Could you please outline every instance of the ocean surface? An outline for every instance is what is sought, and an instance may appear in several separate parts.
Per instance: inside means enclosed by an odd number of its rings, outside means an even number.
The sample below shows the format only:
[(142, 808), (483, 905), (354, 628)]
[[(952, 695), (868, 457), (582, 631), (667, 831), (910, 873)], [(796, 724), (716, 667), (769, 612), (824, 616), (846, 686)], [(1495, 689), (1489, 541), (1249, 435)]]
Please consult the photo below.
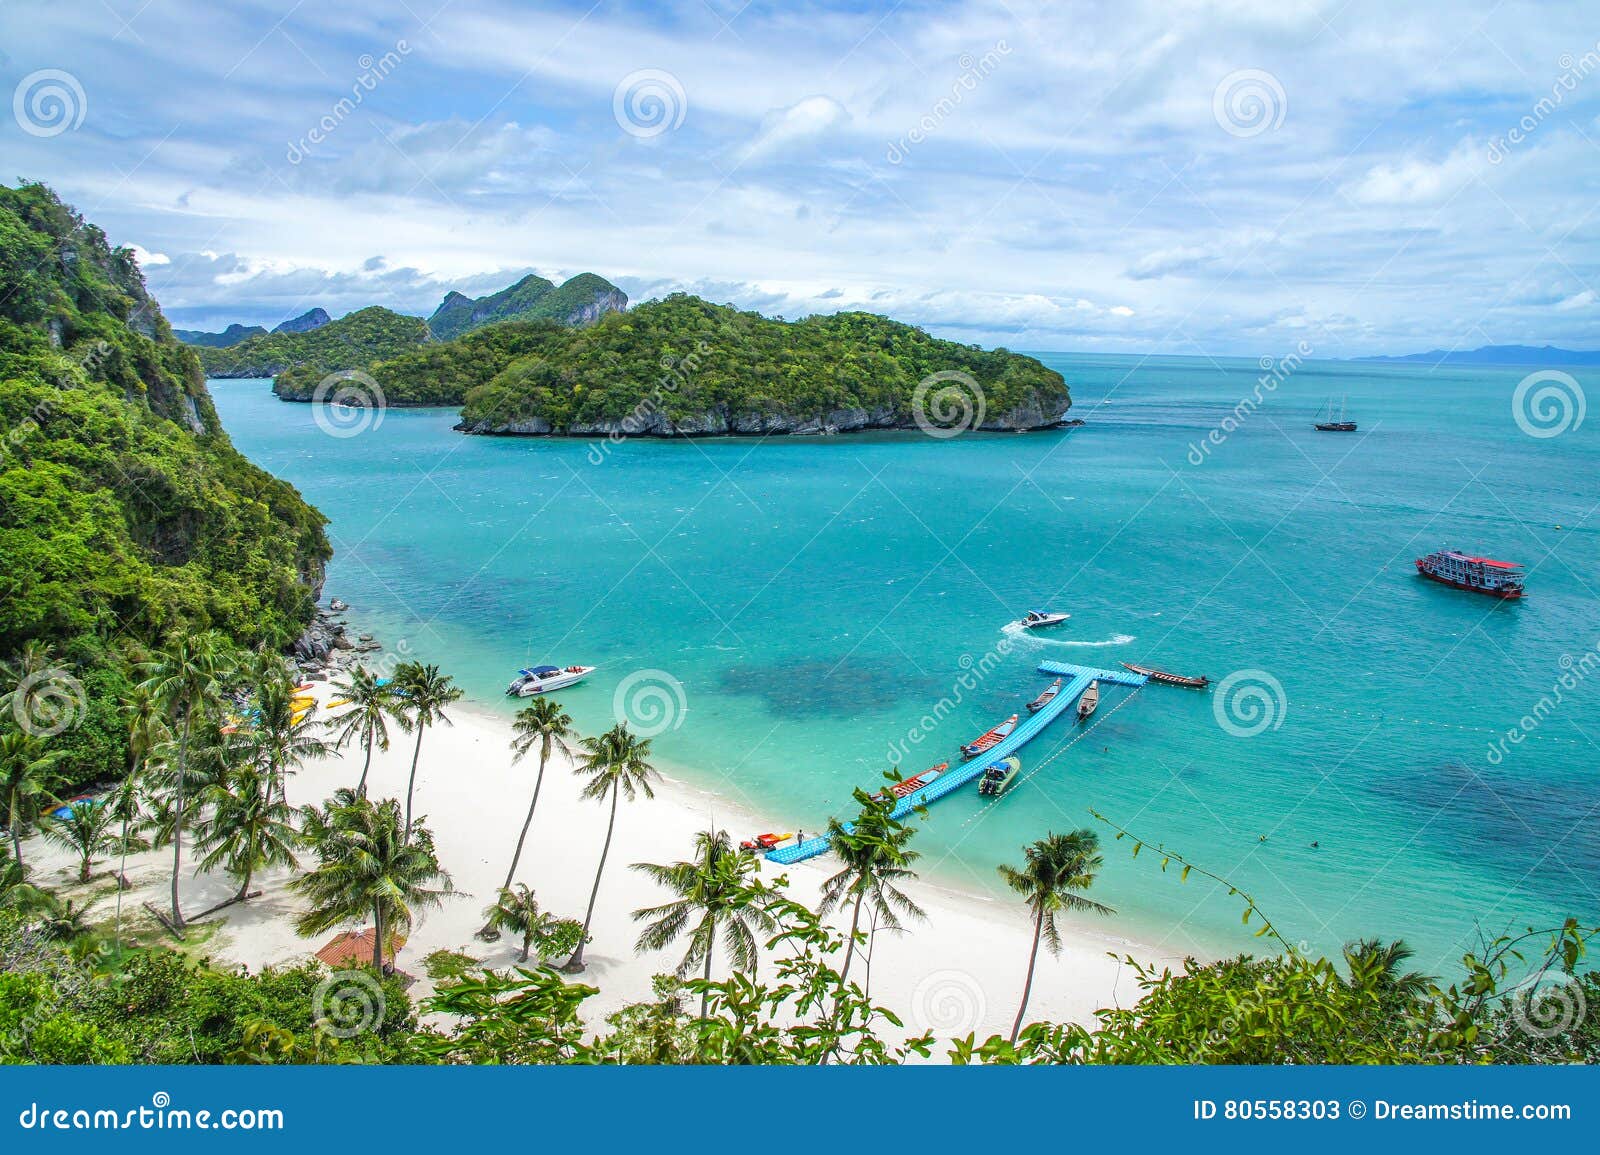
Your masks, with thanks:
[[(348, 601), (360, 626), (453, 674), (475, 702), (511, 712), (502, 688), (519, 665), (594, 663), (597, 675), (557, 697), (587, 733), (626, 713), (675, 773), (766, 817), (763, 829), (816, 831), (899, 757), (909, 772), (957, 755), (957, 746), (1018, 710), (1048, 683), (1034, 669), (1043, 658), (1114, 668), (1126, 660), (1212, 677), (1213, 691), (1107, 688), (1091, 729), (1060, 721), (1022, 752), (1028, 780), (995, 805), (966, 790), (931, 807), (918, 839), (923, 873), (1006, 902), (994, 868), (1049, 831), (1100, 829), (1105, 861), (1094, 895), (1119, 911), (1099, 927), (1177, 955), (1252, 947), (1239, 899), (1200, 875), (1160, 870), (1159, 843), (1252, 894), (1287, 939), (1326, 952), (1357, 936), (1405, 937), (1425, 969), (1450, 972), (1479, 936), (1600, 913), (1600, 598), (1600, 418), (1542, 437), (1570, 422), (1546, 404), (1518, 423), (1512, 402), (1526, 370), (1318, 362), (1264, 369), (1254, 360), (1040, 355), (1071, 383), (1080, 429), (1023, 435), (853, 435), (829, 439), (602, 442), (463, 437), (445, 409), (341, 415), (275, 400), (264, 381), (211, 382), (224, 424), (243, 453), (296, 486), (330, 517), (335, 551), (325, 592)], [(1527, 563), (1529, 598), (1510, 605), (1420, 580), (1412, 559), (1446, 545)], [(1043, 638), (1005, 627), (1029, 608), (1068, 610), (1072, 619)], [(1314, 433), (1310, 423), (1329, 397), (1346, 399), (1357, 434)], [(1091, 808), (1150, 844), (1136, 860)]]

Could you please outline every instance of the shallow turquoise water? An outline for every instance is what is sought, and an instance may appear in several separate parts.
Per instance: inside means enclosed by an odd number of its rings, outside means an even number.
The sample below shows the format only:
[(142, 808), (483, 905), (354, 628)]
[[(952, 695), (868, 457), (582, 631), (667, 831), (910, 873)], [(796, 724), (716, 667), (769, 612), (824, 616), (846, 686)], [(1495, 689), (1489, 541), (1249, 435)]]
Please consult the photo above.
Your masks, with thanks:
[[(327, 586), (385, 641), (442, 664), (480, 702), (511, 710), (499, 692), (515, 667), (540, 661), (597, 663), (602, 672), (558, 697), (587, 732), (611, 724), (615, 691), (633, 674), (633, 709), (666, 702), (674, 725), (654, 738), (659, 754), (697, 781), (769, 816), (775, 829), (816, 828), (886, 767), (891, 751), (965, 674), (976, 683), (906, 758), (918, 770), (1014, 711), (1041, 688), (1040, 657), (1108, 666), (1125, 659), (1266, 687), (1273, 724), (1246, 738), (1251, 715), (1230, 715), (1221, 695), (1171, 689), (1108, 690), (1088, 738), (1063, 721), (1023, 752), (1032, 779), (991, 809), (966, 792), (935, 805), (919, 838), (927, 872), (997, 893), (994, 866), (1048, 830), (1094, 825), (1090, 807), (1251, 890), (1287, 937), (1327, 950), (1356, 935), (1405, 936), (1430, 968), (1449, 967), (1474, 936), (1565, 915), (1600, 916), (1600, 789), (1593, 770), (1600, 732), (1600, 674), (1568, 691), (1527, 740), (1493, 761), (1489, 749), (1599, 637), (1594, 509), (1600, 498), (1600, 421), (1542, 440), (1512, 421), (1511, 395), (1523, 371), (1312, 363), (1299, 368), (1207, 456), (1193, 450), (1245, 397), (1260, 372), (1255, 362), (1046, 355), (1072, 384), (1081, 429), (1049, 434), (623, 443), (597, 454), (589, 442), (461, 437), (449, 411), (389, 411), (377, 427), (344, 439), (322, 433), (309, 406), (278, 403), (259, 380), (211, 383), (226, 426), (245, 454), (294, 483), (329, 516), (336, 551)], [(1122, 912), (1108, 925), (1174, 952), (1249, 944), (1237, 901), (1195, 875), (1185, 884), (1107, 835), (1099, 897)], [(1508, 606), (1418, 580), (1411, 559), (1446, 543), (1527, 562), (1531, 597)], [(997, 655), (1005, 623), (1032, 606), (1070, 610), (1065, 628)], [(1348, 395), (1357, 435), (1314, 434), (1309, 422), (1328, 395)]]

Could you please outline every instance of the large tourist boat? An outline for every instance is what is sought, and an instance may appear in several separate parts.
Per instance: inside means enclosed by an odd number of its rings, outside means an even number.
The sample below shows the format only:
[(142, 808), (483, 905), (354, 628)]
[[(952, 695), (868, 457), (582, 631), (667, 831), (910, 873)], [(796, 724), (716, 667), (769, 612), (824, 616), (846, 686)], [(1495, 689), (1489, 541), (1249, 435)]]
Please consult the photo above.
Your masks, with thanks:
[(1518, 599), (1524, 596), (1525, 570), (1520, 563), (1469, 555), (1444, 548), (1414, 561), (1420, 574), (1443, 584), (1504, 599)]

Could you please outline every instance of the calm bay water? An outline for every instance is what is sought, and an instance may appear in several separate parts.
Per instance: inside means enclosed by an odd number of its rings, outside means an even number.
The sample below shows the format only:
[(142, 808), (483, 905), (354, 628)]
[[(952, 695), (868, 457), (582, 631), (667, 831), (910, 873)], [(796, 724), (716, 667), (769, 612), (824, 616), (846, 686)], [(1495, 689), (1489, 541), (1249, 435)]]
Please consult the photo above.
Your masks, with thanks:
[[(1085, 427), (1053, 434), (622, 443), (596, 455), (588, 442), (471, 438), (451, 432), (454, 411), (392, 411), (356, 437), (327, 436), (310, 406), (278, 403), (263, 381), (213, 381), (217, 407), (240, 450), (297, 486), (333, 520), (328, 593), (350, 602), (361, 626), (444, 667), (482, 704), (512, 711), (500, 692), (514, 669), (533, 662), (598, 664), (601, 673), (558, 697), (587, 733), (610, 725), (616, 689), (627, 682), (635, 710), (665, 703), (676, 725), (655, 737), (656, 750), (685, 777), (768, 816), (774, 829), (817, 828), (885, 768), (898, 740), (912, 770), (940, 760), (1040, 691), (1040, 658), (1107, 666), (1126, 659), (1233, 681), (1242, 696), (1161, 688), (1107, 689), (1092, 733), (1060, 722), (1023, 752), (1030, 780), (992, 808), (968, 792), (935, 805), (919, 838), (925, 872), (998, 896), (994, 866), (1049, 829), (1101, 828), (1106, 862), (1096, 896), (1122, 912), (1106, 926), (1178, 953), (1249, 945), (1237, 898), (1113, 841), (1091, 809), (1222, 874), (1254, 895), (1287, 937), (1326, 951), (1357, 935), (1405, 936), (1426, 968), (1450, 968), (1480, 926), (1492, 933), (1573, 914), (1600, 918), (1599, 669), (1502, 756), (1489, 751), (1600, 638), (1595, 507), (1600, 501), (1600, 422), (1541, 440), (1512, 420), (1512, 393), (1525, 370), (1306, 363), (1206, 455), (1195, 449), (1254, 386), (1256, 362), (1043, 355), (1067, 377)], [(1509, 606), (1421, 581), (1411, 559), (1446, 544), (1528, 563), (1530, 598)], [(1073, 618), (1047, 638), (1011, 638), (1003, 626), (1031, 607), (1066, 609)], [(1357, 435), (1315, 434), (1309, 424), (1328, 396), (1347, 396)], [(921, 720), (943, 697), (961, 698), (927, 734)]]

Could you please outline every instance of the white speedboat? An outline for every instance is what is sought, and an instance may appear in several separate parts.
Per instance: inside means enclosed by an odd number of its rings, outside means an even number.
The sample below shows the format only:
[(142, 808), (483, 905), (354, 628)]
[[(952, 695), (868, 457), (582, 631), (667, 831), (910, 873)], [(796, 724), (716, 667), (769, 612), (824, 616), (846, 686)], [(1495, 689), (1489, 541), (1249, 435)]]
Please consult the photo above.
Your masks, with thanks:
[(1030, 611), (1023, 618), (1018, 620), (1016, 624), (1027, 629), (1037, 629), (1057, 625), (1065, 621), (1071, 616), (1067, 613)]
[(597, 668), (596, 667), (573, 665), (564, 668), (546, 665), (522, 669), (508, 687), (508, 695), (526, 697), (541, 695), (579, 683)]

